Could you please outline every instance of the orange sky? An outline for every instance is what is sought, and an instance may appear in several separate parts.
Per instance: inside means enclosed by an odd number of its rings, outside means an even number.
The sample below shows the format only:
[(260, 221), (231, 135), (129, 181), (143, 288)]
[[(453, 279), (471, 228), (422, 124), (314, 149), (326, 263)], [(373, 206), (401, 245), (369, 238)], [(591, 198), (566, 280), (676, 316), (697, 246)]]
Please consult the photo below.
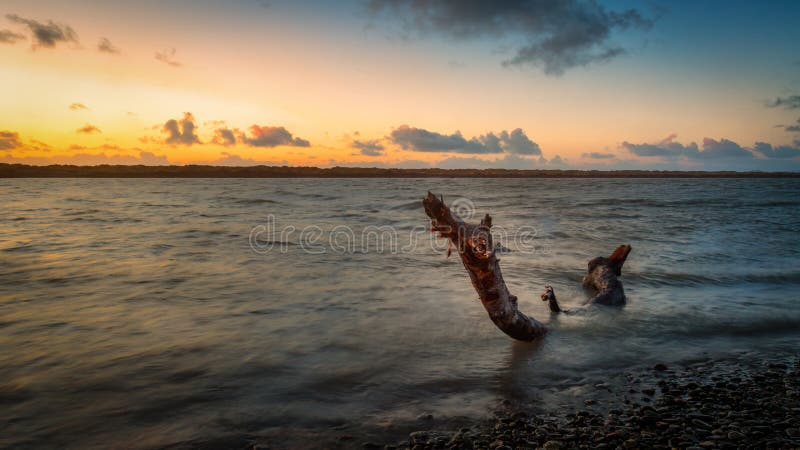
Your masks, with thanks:
[[(334, 164), (383, 165), (436, 164), (455, 157), (458, 162), (503, 160), (506, 153), (476, 153), (466, 149), (436, 151), (398, 142), (391, 132), (404, 125), (450, 138), (459, 130), (465, 140), (520, 128), (542, 152), (515, 155), (530, 165), (566, 164), (602, 167), (666, 163), (663, 159), (634, 155), (623, 143), (656, 144), (673, 133), (681, 143), (702, 142), (704, 138), (727, 139), (751, 151), (756, 141), (794, 147), (797, 135), (787, 130), (798, 114), (790, 108), (767, 107), (768, 101), (793, 95), (798, 76), (791, 63), (731, 72), (724, 61), (699, 64), (703, 55), (681, 55), (679, 49), (658, 41), (669, 33), (658, 24), (640, 33), (617, 38), (631, 48), (626, 55), (608, 62), (575, 67), (555, 76), (533, 67), (503, 67), (502, 43), (487, 39), (466, 42), (426, 36), (403, 39), (389, 24), (357, 10), (333, 13), (274, 2), (268, 8), (252, 3), (179, 2), (162, 7), (158, 2), (66, 2), (10, 0), (3, 3), (0, 29), (23, 37), (0, 45), (0, 83), (3, 87), (0, 130), (15, 134), (15, 140), (0, 152), (0, 161), (39, 163), (81, 161), (75, 154), (139, 156), (142, 151), (162, 156), (171, 163), (269, 163), (328, 166)], [(7, 17), (12, 14), (45, 27), (53, 20), (58, 30), (73, 29), (76, 38), (56, 41), (51, 47), (39, 41), (29, 23)], [(196, 140), (173, 140), (164, 125), (172, 118), (180, 123), (187, 111), (192, 114)], [(253, 126), (282, 129), (309, 146), (287, 145), (271, 138), (258, 141), (249, 129)], [(213, 143), (218, 129), (239, 130), (233, 146)], [(353, 145), (354, 140), (383, 147), (367, 155)], [(99, 39), (106, 37), (119, 53), (98, 51)], [(693, 167), (705, 160), (674, 160), (668, 162)], [(78, 102), (87, 108), (69, 108)], [(754, 153), (756, 162), (766, 158)]]

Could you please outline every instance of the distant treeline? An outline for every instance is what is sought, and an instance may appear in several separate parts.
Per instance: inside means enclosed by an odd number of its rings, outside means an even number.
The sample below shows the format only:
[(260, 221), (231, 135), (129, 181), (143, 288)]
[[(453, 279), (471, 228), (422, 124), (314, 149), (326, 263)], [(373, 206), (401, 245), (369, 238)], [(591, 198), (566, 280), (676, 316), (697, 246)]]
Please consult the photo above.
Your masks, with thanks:
[(0, 178), (34, 177), (38, 178), (59, 177), (92, 178), (304, 178), (431, 178), (435, 177), (450, 178), (800, 178), (800, 172), (777, 172), (697, 171), (613, 170), (520, 170), (498, 169), (441, 169), (435, 168), (417, 169), (365, 168), (337, 167), (328, 168), (308, 167), (269, 166), (234, 167), (222, 166), (192, 165), (179, 166), (105, 165), (90, 166), (60, 165), (38, 166), (18, 164), (0, 164)]

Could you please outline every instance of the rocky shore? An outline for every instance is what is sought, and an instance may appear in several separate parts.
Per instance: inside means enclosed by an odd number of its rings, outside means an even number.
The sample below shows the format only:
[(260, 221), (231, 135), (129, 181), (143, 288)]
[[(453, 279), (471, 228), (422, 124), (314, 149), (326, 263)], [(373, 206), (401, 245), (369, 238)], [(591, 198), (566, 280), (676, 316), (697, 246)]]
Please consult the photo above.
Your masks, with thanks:
[(598, 386), (598, 389), (627, 389), (619, 404), (587, 401), (585, 407), (575, 411), (551, 412), (535, 412), (509, 409), (496, 412), (493, 421), (458, 430), (419, 430), (410, 434), (406, 443), (391, 445), (361, 444), (364, 449), (492, 449), (499, 450), (544, 448), (548, 450), (581, 448), (610, 449), (662, 448), (703, 449), (763, 448), (800, 449), (800, 361), (795, 357), (778, 362), (736, 363), (723, 364), (708, 362), (677, 369), (660, 364), (636, 374), (628, 386)]

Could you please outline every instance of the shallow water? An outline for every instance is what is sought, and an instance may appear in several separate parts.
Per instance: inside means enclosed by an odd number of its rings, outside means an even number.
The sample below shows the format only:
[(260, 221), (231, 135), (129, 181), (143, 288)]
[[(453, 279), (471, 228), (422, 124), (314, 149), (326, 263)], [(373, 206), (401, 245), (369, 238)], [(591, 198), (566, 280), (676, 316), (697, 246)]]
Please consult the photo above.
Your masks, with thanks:
[[(725, 357), (743, 351), (761, 355), (796, 351), (800, 338), (800, 181), (789, 179), (422, 179), (288, 179), (148, 179), (144, 180), (20, 179), (0, 181), (0, 447), (143, 447), (236, 434), (284, 434), (298, 440), (345, 431), (395, 434), (422, 412), (439, 418), (482, 417), (503, 399), (541, 407), (554, 406), (631, 367)], [(490, 323), (456, 255), (447, 260), (444, 247), (427, 232), (420, 200), (428, 189), (460, 202), (462, 214), (491, 212), (507, 251), (501, 254), (503, 273), (522, 310), (550, 324), (553, 332), (539, 345), (513, 343)], [(564, 307), (577, 307), (587, 298), (579, 284), (589, 258), (608, 254), (622, 242), (634, 247), (622, 273), (629, 304), (624, 309), (592, 308), (580, 315), (551, 317), (539, 296), (545, 283), (553, 285)], [(536, 230), (533, 239), (520, 239), (520, 232)]]

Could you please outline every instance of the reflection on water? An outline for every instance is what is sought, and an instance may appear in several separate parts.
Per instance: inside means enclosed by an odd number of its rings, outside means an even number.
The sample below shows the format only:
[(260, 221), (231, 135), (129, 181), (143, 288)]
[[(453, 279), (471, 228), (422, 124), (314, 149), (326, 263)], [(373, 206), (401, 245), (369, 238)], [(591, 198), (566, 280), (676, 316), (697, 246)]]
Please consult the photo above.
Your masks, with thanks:
[[(761, 353), (795, 350), (800, 336), (800, 244), (800, 183), (795, 180), (466, 180), (31, 180), (0, 180), (0, 447), (143, 447), (222, 435), (300, 431), (311, 433), (380, 430), (391, 436), (424, 412), (438, 417), (480, 417), (503, 400), (532, 404), (560, 401), (558, 393), (578, 393), (629, 367), (728, 355), (742, 350)], [(512, 230), (529, 225), (537, 229), (535, 252), (521, 251), (513, 240), (502, 243), (511, 250), (501, 256), (504, 275), (522, 310), (550, 324), (554, 332), (537, 344), (513, 343), (490, 323), (457, 258), (433, 252), (428, 234), (409, 252), (330, 252), (329, 233), (342, 224), (357, 231), (369, 226), (394, 226), (402, 239), (427, 222), (419, 202), (428, 189), (473, 201), (479, 213), (492, 212), (496, 224)], [(609, 252), (622, 242), (634, 245), (622, 276), (630, 302), (624, 309), (592, 308), (582, 314), (552, 318), (539, 297), (544, 284), (552, 284), (565, 307), (577, 307), (586, 298), (579, 284), (587, 259)], [(250, 250), (249, 231), (273, 215), (276, 227), (320, 227), (324, 253), (306, 253), (295, 235), (264, 255)]]

